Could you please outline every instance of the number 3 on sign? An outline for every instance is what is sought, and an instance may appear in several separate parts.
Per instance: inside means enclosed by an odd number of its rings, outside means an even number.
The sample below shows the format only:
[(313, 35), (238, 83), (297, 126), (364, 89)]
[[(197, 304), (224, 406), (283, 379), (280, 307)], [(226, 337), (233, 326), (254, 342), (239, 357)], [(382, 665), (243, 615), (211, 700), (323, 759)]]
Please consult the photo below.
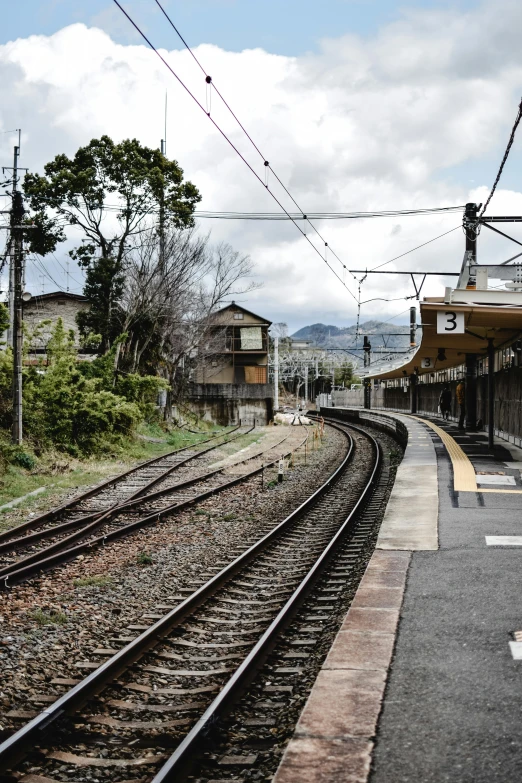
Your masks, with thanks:
[(464, 313), (460, 313), (452, 310), (447, 310), (443, 311), (437, 312), (437, 334), (461, 334), (465, 332)]

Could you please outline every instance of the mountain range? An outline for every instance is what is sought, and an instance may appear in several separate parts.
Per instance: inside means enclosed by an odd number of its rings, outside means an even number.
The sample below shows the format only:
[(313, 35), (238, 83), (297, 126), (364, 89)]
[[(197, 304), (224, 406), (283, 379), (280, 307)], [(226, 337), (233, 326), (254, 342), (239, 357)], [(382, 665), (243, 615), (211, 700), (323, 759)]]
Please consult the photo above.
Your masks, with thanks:
[(310, 341), (319, 347), (328, 348), (349, 348), (362, 351), (363, 341), (363, 335), (367, 335), (373, 350), (380, 347), (397, 348), (406, 348), (410, 346), (409, 329), (408, 325), (393, 325), (388, 322), (383, 322), (372, 320), (359, 325), (359, 336), (356, 341), (357, 326), (340, 327), (319, 323), (303, 327), (293, 334), (292, 338)]

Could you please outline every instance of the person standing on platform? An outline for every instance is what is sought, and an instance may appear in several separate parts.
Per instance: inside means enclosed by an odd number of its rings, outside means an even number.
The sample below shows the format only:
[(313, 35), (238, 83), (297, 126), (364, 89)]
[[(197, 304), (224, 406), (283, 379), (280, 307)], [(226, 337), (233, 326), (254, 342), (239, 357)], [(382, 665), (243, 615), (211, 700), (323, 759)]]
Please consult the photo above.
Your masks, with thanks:
[(456, 393), (457, 402), (459, 406), (459, 417), (458, 430), (465, 430), (464, 424), (465, 418), (465, 387), (464, 380), (460, 380), (457, 386)]
[(451, 391), (448, 385), (445, 385), (440, 395), (439, 401), (439, 405), (441, 413), (443, 419), (448, 420), (450, 415), (451, 409), (451, 402), (452, 400)]

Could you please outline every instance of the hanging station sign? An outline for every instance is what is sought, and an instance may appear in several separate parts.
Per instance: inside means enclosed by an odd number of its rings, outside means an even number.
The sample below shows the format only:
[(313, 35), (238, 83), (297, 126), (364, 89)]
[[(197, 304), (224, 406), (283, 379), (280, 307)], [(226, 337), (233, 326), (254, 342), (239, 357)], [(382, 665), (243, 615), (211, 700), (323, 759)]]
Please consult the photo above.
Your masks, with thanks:
[(465, 333), (465, 324), (464, 313), (451, 310), (437, 311), (437, 334), (461, 334)]

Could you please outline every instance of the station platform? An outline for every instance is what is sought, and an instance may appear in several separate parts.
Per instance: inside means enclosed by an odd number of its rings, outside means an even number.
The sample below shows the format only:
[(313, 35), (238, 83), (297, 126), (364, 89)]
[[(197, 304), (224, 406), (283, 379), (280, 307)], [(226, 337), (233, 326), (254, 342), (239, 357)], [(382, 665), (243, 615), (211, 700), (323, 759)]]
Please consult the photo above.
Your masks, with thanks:
[(385, 514), (377, 545), (350, 609), (319, 674), (274, 779), (274, 783), (446, 783), (502, 783), (522, 779), (522, 575), (520, 567), (522, 552), (522, 449), (499, 439), (490, 454), (485, 433), (460, 432), (454, 424), (435, 418), (378, 412), (401, 422), (408, 428), (408, 443)]

